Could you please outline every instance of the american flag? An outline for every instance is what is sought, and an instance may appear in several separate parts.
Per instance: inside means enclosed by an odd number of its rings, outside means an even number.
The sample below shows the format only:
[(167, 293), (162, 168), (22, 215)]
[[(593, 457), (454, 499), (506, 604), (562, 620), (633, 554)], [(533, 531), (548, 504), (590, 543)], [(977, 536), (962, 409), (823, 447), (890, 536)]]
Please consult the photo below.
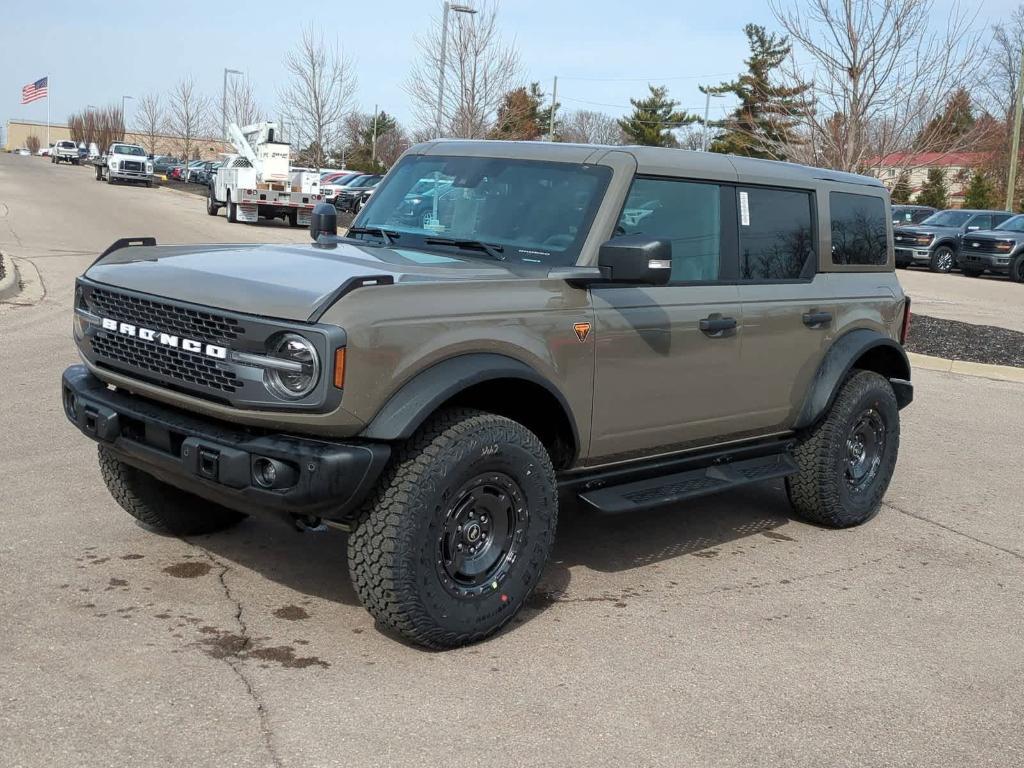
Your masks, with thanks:
[(44, 77), (32, 83), (25, 85), (22, 90), (21, 104), (27, 104), (47, 97), (48, 93), (48, 77)]

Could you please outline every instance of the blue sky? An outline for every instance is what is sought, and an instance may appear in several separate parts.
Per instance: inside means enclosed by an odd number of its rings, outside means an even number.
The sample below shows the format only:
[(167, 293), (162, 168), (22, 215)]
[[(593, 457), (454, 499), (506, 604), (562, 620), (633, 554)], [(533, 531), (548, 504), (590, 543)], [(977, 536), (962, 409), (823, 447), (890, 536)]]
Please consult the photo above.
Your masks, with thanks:
[[(346, 53), (358, 63), (357, 106), (369, 112), (375, 103), (404, 122), (412, 119), (402, 84), (417, 53), (412, 38), (441, 7), (441, 0), (378, 0), (371, 2), (289, 3), (248, 0), (244, 3), (216, 2), (82, 3), (58, 1), (44, 4), (10, 3), (0, 18), (0, 124), (11, 118), (46, 119), (46, 102), (19, 106), (21, 86), (47, 74), (51, 80), (51, 116), (56, 123), (84, 106), (117, 102), (124, 93), (138, 98), (149, 91), (167, 91), (182, 73), (192, 73), (209, 96), (219, 98), (223, 67), (243, 70), (255, 81), (261, 102), (273, 111), (281, 75), (282, 52), (298, 40), (304, 25), (312, 22), (340, 40)], [(559, 99), (566, 109), (591, 108), (618, 116), (626, 111), (629, 97), (645, 93), (646, 81), (666, 85), (685, 109), (701, 112), (705, 101), (697, 85), (728, 79), (741, 69), (747, 50), (742, 28), (749, 21), (775, 27), (765, 0), (630, 2), (607, 0), (502, 0), (500, 14), (502, 30), (520, 47), (527, 80), (539, 80), (549, 93), (553, 75), (559, 75)], [(1020, 0), (982, 0), (978, 23), (987, 27), (1010, 12)], [(953, 0), (937, 0), (937, 18), (942, 18)], [(712, 116), (728, 107), (724, 100), (712, 103)], [(133, 104), (128, 101), (128, 123), (132, 124)]]

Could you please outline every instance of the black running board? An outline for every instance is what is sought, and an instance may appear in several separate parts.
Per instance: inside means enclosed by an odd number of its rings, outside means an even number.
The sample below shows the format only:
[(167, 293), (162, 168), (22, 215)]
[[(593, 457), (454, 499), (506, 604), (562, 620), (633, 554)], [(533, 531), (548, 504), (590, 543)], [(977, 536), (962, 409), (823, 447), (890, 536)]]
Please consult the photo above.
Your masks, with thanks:
[(712, 465), (708, 467), (679, 472), (627, 483), (580, 492), (579, 498), (599, 513), (616, 514), (672, 504), (681, 501), (734, 488), (756, 482), (781, 478), (794, 474), (799, 469), (788, 452)]

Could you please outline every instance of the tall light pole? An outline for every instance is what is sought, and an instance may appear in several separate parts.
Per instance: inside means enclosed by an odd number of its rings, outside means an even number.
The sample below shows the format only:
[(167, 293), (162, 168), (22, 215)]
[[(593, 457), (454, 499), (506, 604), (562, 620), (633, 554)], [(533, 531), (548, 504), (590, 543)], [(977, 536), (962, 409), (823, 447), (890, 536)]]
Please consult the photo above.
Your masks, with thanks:
[(122, 95), (121, 128), (122, 137), (125, 132), (126, 128), (126, 122), (125, 101), (129, 99), (133, 99), (133, 97), (129, 95)]
[(227, 83), (229, 74), (236, 75), (243, 75), (244, 73), (238, 70), (224, 68), (223, 76), (222, 99), (222, 138), (227, 140), (226, 124), (227, 112), (226, 114), (227, 106), (226, 100), (227, 90)]
[(1015, 191), (1020, 141), (1022, 114), (1024, 110), (1024, 52), (1022, 52), (1021, 63), (1021, 70), (1018, 76), (1018, 85), (1014, 108), (1014, 119), (1012, 137), (1005, 210), (1014, 211), (1013, 205), (1015, 201)]
[(710, 100), (712, 97), (719, 98), (724, 98), (724, 94), (716, 93), (712, 93), (710, 90), (706, 92), (706, 101), (703, 125), (703, 132), (702, 151), (708, 151), (708, 142), (709, 136), (708, 127)]
[(439, 64), (438, 97), (436, 123), (436, 137), (440, 138), (442, 133), (443, 111), (446, 65), (446, 52), (449, 12), (453, 11), (458, 13), (473, 14), (478, 12), (470, 6), (445, 2), (443, 12), (442, 23), (441, 46)]

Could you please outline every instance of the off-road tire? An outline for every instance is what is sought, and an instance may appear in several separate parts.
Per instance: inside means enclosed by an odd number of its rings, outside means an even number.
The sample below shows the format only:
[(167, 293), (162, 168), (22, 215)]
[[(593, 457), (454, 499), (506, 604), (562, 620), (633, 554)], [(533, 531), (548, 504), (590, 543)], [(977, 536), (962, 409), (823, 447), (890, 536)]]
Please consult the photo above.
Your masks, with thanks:
[(929, 262), (929, 268), (932, 272), (943, 273), (949, 273), (956, 265), (956, 253), (948, 246), (943, 245), (935, 249), (931, 255)]
[[(854, 370), (846, 379), (827, 413), (820, 421), (800, 435), (794, 455), (800, 471), (785, 480), (790, 502), (798, 515), (808, 522), (832, 528), (846, 528), (864, 523), (877, 513), (892, 476), (898, 454), (900, 431), (898, 407), (892, 387), (884, 377), (871, 371)], [(846, 478), (847, 444), (851, 431), (863, 414), (870, 411), (878, 415), (885, 426), (885, 438), (877, 473), (869, 485), (855, 492)]]
[(1022, 254), (1017, 256), (1010, 262), (1007, 275), (1010, 281), (1018, 283), (1024, 283), (1024, 254)]
[(161, 534), (181, 536), (204, 534), (226, 529), (240, 522), (246, 515), (218, 505), (169, 485), (140, 470), (121, 462), (103, 446), (98, 446), (98, 458), (102, 477), (111, 495), (124, 510), (150, 530)]
[[(429, 648), (450, 648), (481, 640), (497, 632), (515, 616), (538, 581), (552, 549), (557, 523), (558, 501), (554, 471), (549, 456), (537, 436), (514, 420), (462, 407), (439, 412), (396, 450), (375, 492), (363, 508), (348, 541), (348, 560), (351, 578), (361, 602), (383, 627), (415, 643)], [(514, 559), (506, 560), (506, 570), (478, 594), (455, 594), (456, 585), (449, 581), (439, 554), (462, 490), (489, 472), (512, 478), (521, 494), (522, 506), (513, 505), (525, 513)]]
[(984, 269), (980, 269), (963, 267), (961, 269), (962, 274), (968, 277), (976, 278), (981, 276), (985, 271)]

